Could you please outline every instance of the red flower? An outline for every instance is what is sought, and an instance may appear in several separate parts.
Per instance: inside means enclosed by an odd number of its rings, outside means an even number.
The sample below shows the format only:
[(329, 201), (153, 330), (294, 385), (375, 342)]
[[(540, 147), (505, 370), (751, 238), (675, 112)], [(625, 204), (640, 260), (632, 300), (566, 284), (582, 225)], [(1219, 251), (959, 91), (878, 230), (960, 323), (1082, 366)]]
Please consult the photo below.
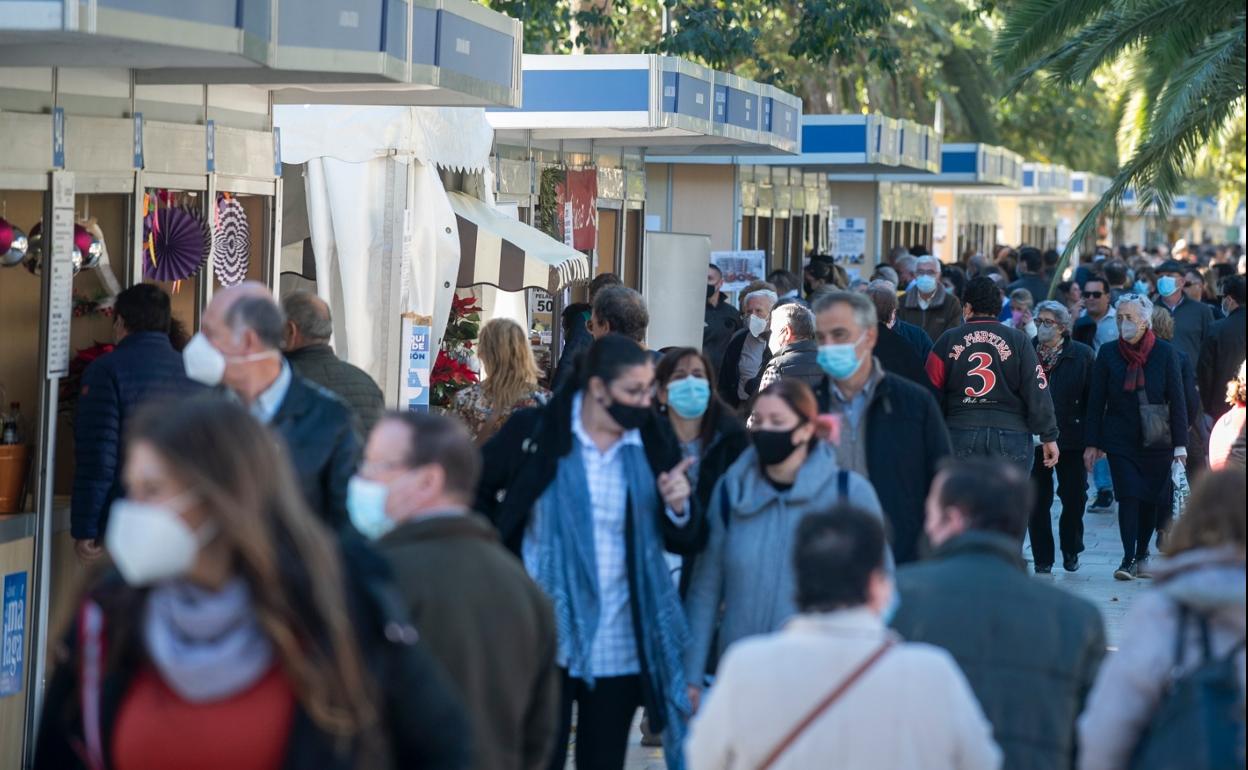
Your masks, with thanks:
[(470, 296), (464, 297), (454, 296), (452, 304), (452, 316), (465, 316), (474, 313), (481, 312), (482, 308), (476, 305), (476, 298)]

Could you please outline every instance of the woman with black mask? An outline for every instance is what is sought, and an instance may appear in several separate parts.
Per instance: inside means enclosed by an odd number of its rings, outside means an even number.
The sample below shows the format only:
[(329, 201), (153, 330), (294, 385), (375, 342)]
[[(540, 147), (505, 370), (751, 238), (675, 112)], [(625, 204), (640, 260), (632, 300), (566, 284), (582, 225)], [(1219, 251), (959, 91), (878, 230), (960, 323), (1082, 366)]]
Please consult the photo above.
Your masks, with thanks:
[(710, 535), (707, 547), (697, 560), (686, 601), (692, 640), (685, 661), (685, 675), (695, 709), (717, 627), (719, 652), (743, 637), (778, 631), (796, 612), (794, 574), (789, 566), (797, 525), (806, 514), (826, 511), (838, 502), (846, 502), (882, 517), (880, 502), (870, 482), (858, 474), (838, 468), (833, 447), (824, 440), (830, 426), (818, 414), (817, 400), (809, 387), (797, 380), (781, 380), (765, 388), (755, 400), (750, 422), (752, 444), (726, 472), (716, 488), (706, 515)]
[(526, 569), (552, 599), (559, 631), (557, 660), (563, 672), (563, 707), (552, 768), (564, 768), (574, 702), (577, 707), (576, 767), (622, 769), (636, 709), (645, 704), (654, 733), (664, 731), (668, 765), (677, 768), (689, 707), (681, 667), (689, 631), (663, 554), (695, 551), (703, 525), (687, 474), (693, 458), (685, 459), (668, 421), (654, 409), (655, 379), (651, 355), (629, 338), (610, 333), (592, 344), (579, 369), (578, 386), (560, 389), (546, 406), (517, 412), (483, 448), (483, 475), (476, 508), (493, 520), (506, 544), (522, 556)]

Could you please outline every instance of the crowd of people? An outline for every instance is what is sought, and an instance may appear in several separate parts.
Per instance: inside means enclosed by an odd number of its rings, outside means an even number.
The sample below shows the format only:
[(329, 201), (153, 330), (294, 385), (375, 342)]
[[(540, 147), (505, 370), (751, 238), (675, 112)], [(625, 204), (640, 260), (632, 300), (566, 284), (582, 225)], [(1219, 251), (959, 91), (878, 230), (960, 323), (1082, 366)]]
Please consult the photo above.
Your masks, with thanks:
[[(314, 294), (275, 297), (254, 283), (217, 291), (189, 341), (171, 340), (170, 298), (152, 285), (129, 288), (116, 298), (117, 349), (86, 370), (76, 418), (73, 529), (80, 557), (97, 569), (58, 648), (38, 733), (37, 768), (448, 768), (543, 770), (623, 768), (641, 709), (646, 743), (661, 746), (668, 768), (1113, 769), (1196, 740), (1215, 758), (1243, 748), (1245, 525), (1244, 272), (1232, 253), (1175, 253), (1174, 259), (1105, 253), (1058, 276), (1056, 253), (1024, 247), (945, 266), (922, 247), (895, 253), (870, 276), (852, 276), (833, 259), (813, 255), (803, 277), (779, 270), (730, 298), (718, 267), (708, 269), (703, 347), (648, 350), (645, 298), (606, 273), (562, 313), (566, 344), (550, 378), (538, 370), (524, 328), (500, 318), (482, 326), (478, 349), (485, 380), (459, 393), (445, 414), (387, 413), (375, 382), (333, 354), (330, 311)], [(1104, 621), (1096, 606), (1028, 574), (1027, 538), (1035, 574), (1079, 570), (1090, 478), (1096, 511), (1116, 505), (1125, 556), (1113, 577), (1156, 581), (1132, 608), (1118, 651), (1107, 653)], [(1186, 509), (1175, 509), (1174, 483), (1193, 480)], [(1234, 709), (1191, 706), (1230, 693)]]

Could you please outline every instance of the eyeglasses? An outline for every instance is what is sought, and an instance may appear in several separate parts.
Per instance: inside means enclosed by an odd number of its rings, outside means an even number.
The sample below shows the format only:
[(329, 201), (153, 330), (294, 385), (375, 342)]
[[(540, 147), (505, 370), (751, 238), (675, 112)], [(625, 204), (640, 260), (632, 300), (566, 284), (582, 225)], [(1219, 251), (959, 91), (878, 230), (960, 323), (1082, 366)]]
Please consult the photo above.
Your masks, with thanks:
[(1052, 326), (1060, 326), (1059, 322), (1053, 319), (1043, 318), (1039, 318), (1034, 321), (1039, 326), (1049, 327)]
[(1082, 296), (1085, 298), (1098, 299), (1106, 295), (1105, 293), (1100, 291), (1085, 291)]

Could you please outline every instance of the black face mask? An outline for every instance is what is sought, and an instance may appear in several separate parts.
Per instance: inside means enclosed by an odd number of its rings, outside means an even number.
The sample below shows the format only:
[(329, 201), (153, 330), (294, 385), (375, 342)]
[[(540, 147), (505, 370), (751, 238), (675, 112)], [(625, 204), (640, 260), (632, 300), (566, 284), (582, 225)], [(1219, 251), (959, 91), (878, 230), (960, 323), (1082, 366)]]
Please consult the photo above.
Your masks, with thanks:
[(788, 459), (798, 447), (793, 442), (793, 437), (797, 428), (786, 431), (764, 430), (756, 430), (751, 432), (751, 438), (761, 462), (765, 466), (777, 465)]
[(715, 286), (711, 284), (707, 284), (706, 291), (706, 298), (709, 299), (714, 296), (718, 292)]
[(626, 431), (639, 429), (645, 425), (650, 418), (653, 412), (650, 407), (643, 407), (624, 404), (617, 401), (605, 407), (611, 417), (620, 427)]
[(807, 281), (803, 283), (804, 292), (808, 298), (812, 294), (814, 290), (811, 282)]

